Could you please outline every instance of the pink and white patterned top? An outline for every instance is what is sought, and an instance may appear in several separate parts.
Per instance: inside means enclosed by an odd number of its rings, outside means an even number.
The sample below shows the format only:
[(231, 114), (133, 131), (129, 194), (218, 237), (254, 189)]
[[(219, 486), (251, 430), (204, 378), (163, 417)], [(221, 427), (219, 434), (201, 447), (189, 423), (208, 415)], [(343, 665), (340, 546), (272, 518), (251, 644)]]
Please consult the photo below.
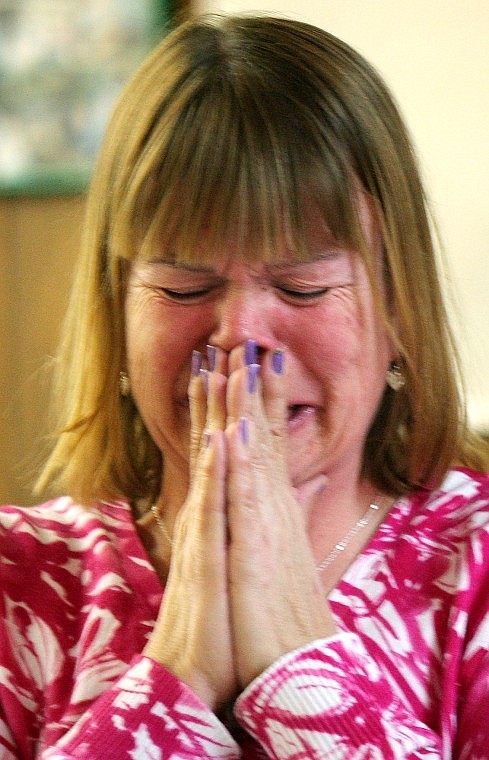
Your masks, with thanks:
[(399, 500), (362, 554), (355, 560), (329, 599), (340, 633), (285, 655), (252, 683), (238, 699), (234, 709), (238, 723), (231, 733), (186, 686), (153, 660), (140, 656), (157, 615), (163, 592), (133, 526), (127, 503), (102, 504), (99, 511), (88, 511), (64, 497), (33, 508), (4, 507), (0, 511), (1, 597), (0, 638), (0, 759), (70, 760), (74, 758), (152, 760), (200, 758), (360, 759), (411, 758), (488, 760), (489, 754), (489, 477), (458, 468), (448, 474), (441, 489), (431, 494), (422, 491)]

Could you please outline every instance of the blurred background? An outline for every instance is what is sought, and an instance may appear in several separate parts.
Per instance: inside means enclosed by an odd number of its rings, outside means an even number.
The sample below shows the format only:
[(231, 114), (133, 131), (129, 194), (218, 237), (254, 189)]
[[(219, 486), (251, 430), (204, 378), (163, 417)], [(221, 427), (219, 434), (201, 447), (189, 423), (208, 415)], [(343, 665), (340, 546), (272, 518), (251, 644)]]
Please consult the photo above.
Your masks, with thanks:
[(489, 191), (489, 2), (484, 0), (278, 0), (33, 0), (0, 0), (0, 315), (0, 502), (32, 504), (31, 484), (43, 450), (48, 400), (48, 363), (55, 350), (77, 254), (84, 209), (84, 194), (105, 121), (119, 89), (146, 53), (169, 27), (192, 13), (272, 12), (314, 23), (343, 38), (365, 55), (381, 72), (394, 93), (409, 126), (420, 157), (423, 174), (446, 253), (451, 314), (462, 351), (471, 420), (476, 429), (489, 430)]

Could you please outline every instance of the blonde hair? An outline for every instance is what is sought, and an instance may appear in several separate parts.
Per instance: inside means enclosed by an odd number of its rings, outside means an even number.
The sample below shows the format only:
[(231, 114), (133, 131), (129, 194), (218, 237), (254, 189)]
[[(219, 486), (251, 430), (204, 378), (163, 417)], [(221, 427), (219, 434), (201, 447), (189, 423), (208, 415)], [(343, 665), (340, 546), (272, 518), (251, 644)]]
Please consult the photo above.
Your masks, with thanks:
[[(58, 361), (55, 394), (59, 407), (59, 434), (39, 484), (52, 482), (83, 502), (123, 496), (130, 499), (154, 499), (158, 493), (163, 462), (132, 401), (118, 393), (119, 372), (124, 363), (124, 288), (131, 257), (159, 248), (181, 260), (194, 260), (203, 254), (197, 243), (205, 236), (208, 252), (227, 237), (231, 226), (241, 243), (242, 256), (273, 259), (277, 239), (284, 229), (296, 249), (308, 254), (302, 212), (305, 195), (317, 204), (334, 236), (360, 249), (370, 273), (379, 308), (400, 356), (407, 383), (397, 394), (387, 387), (365, 445), (364, 469), (379, 486), (400, 494), (416, 485), (435, 486), (454, 461), (480, 468), (484, 466), (483, 449), (467, 427), (459, 391), (456, 354), (441, 293), (426, 203), (410, 141), (395, 104), (379, 76), (361, 56), (332, 35), (301, 22), (269, 17), (200, 18), (186, 23), (168, 36), (137, 73), (120, 99), (108, 129), (89, 196), (84, 239)], [(383, 234), (388, 305), (383, 306), (357, 216), (355, 200), (359, 181), (373, 200)]]

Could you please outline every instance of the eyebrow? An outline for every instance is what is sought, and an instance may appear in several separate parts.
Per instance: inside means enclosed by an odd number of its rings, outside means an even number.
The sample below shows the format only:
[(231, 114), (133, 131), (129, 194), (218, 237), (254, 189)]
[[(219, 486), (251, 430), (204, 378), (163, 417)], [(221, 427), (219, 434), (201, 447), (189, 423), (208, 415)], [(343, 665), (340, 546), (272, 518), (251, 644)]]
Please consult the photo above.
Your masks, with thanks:
[(186, 262), (179, 262), (172, 259), (166, 259), (162, 257), (150, 258), (144, 260), (144, 263), (167, 266), (185, 271), (195, 272), (196, 273), (213, 274), (215, 271), (213, 267), (206, 267)]
[(307, 258), (291, 258), (283, 262), (273, 263), (268, 266), (269, 269), (277, 271), (278, 270), (284, 270), (288, 268), (302, 265), (311, 264), (320, 261), (336, 259), (343, 255), (347, 255), (348, 251), (342, 248), (336, 248), (336, 249), (324, 251), (316, 251)]
[[(308, 258), (304, 259), (299, 257), (295, 258), (292, 257), (282, 262), (269, 263), (264, 266), (270, 271), (283, 271), (289, 268), (325, 260), (331, 260), (346, 254), (346, 250), (342, 248), (336, 248), (325, 251), (318, 251)], [(216, 272), (214, 268), (210, 266), (204, 266), (188, 262), (180, 262), (162, 257), (146, 259), (146, 263), (167, 266), (184, 271), (203, 274), (215, 274)]]

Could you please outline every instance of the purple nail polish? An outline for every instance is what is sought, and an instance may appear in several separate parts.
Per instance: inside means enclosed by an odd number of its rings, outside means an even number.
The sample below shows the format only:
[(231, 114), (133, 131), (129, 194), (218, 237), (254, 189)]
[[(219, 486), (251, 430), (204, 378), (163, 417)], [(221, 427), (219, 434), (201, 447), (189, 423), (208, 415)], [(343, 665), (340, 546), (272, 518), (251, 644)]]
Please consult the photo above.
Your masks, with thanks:
[(200, 369), (200, 375), (203, 381), (204, 387), (206, 394), (207, 396), (209, 392), (209, 375), (208, 371), (204, 369)]
[(240, 417), (239, 422), (239, 432), (241, 440), (244, 444), (248, 443), (249, 434), (248, 427), (248, 419), (245, 417)]
[(216, 360), (216, 347), (211, 345), (207, 345), (207, 355), (209, 371), (213, 372), (215, 370)]
[(245, 344), (245, 362), (247, 366), (257, 363), (257, 342), (253, 339), (248, 339)]
[(256, 388), (258, 375), (260, 370), (260, 365), (256, 363), (251, 363), (248, 368), (248, 390), (250, 394), (253, 394)]
[(192, 375), (196, 376), (199, 374), (202, 364), (202, 354), (198, 351), (194, 350), (192, 353), (191, 366), (191, 371)]
[(282, 375), (284, 366), (284, 351), (279, 349), (273, 351), (271, 358), (271, 362), (273, 371), (278, 375)]

